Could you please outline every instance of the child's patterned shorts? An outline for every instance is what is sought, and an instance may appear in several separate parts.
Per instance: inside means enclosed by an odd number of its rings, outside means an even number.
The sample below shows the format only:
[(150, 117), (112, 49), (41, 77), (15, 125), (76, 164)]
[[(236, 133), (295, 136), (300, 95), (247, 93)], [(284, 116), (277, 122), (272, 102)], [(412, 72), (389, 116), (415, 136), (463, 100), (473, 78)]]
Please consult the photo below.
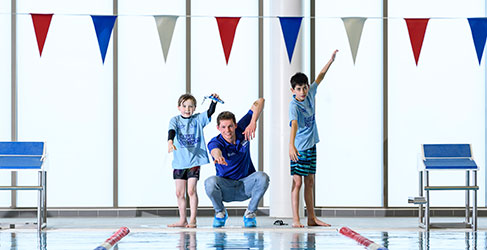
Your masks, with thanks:
[(306, 150), (300, 151), (298, 151), (300, 155), (298, 155), (298, 160), (297, 162), (291, 161), (291, 175), (294, 175), (307, 176), (310, 174), (315, 174), (316, 172), (316, 145), (311, 148)]
[(190, 178), (197, 178), (199, 181), (200, 170), (200, 166), (196, 166), (191, 168), (185, 169), (174, 169), (173, 174), (173, 179), (180, 179), (187, 180)]

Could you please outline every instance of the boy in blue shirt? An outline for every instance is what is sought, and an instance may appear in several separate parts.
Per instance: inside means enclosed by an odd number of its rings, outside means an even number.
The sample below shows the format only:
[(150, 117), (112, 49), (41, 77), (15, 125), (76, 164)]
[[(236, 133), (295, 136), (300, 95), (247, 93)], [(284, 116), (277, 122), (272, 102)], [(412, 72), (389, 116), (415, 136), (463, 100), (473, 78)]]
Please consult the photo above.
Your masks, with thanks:
[[(212, 101), (207, 112), (193, 114), (196, 108), (196, 100), (191, 94), (183, 94), (178, 101), (178, 109), (181, 114), (172, 118), (169, 125), (168, 140), (168, 153), (174, 152), (173, 167), (173, 179), (175, 180), (177, 201), (180, 215), (180, 222), (168, 225), (170, 227), (185, 227), (196, 228), (196, 220), (198, 200), (197, 191), (197, 182), (199, 178), (200, 166), (209, 163), (209, 159), (207, 154), (203, 131), (203, 128), (210, 122), (211, 116), (215, 111), (216, 105), (216, 101)], [(190, 205), (191, 214), (189, 223), (187, 223), (186, 216), (186, 201), (185, 197), (186, 189), (187, 185)], [(211, 94), (217, 99), (219, 99), (218, 94)]]
[(313, 195), (314, 176), (316, 172), (316, 145), (319, 141), (319, 137), (315, 120), (315, 97), (318, 85), (320, 84), (329, 68), (333, 62), (338, 51), (339, 50), (335, 50), (332, 55), (330, 60), (323, 68), (316, 78), (315, 82), (309, 85), (307, 76), (300, 72), (291, 77), (291, 89), (293, 96), (289, 109), (289, 116), (291, 129), (289, 150), (289, 154), (291, 162), (291, 174), (293, 178), (292, 191), (293, 227), (305, 227), (300, 223), (299, 212), (299, 194), (302, 184), (304, 175), (304, 197), (306, 205), (308, 219), (307, 226), (331, 226), (316, 217), (314, 212)]
[(259, 202), (268, 188), (269, 182), (269, 177), (263, 172), (256, 172), (250, 157), (250, 140), (255, 137), (256, 123), (262, 111), (264, 104), (264, 98), (259, 98), (252, 106), (246, 115), (237, 123), (233, 113), (226, 111), (219, 114), (217, 118), (217, 128), (221, 134), (212, 139), (208, 144), (208, 148), (214, 160), (216, 169), (216, 176), (209, 177), (205, 182), (206, 193), (212, 202), (215, 212), (213, 227), (220, 227), (224, 226), (228, 215), (224, 207), (223, 202), (242, 201), (250, 199), (248, 207), (244, 215), (243, 219), (245, 227), (256, 227), (256, 213)]

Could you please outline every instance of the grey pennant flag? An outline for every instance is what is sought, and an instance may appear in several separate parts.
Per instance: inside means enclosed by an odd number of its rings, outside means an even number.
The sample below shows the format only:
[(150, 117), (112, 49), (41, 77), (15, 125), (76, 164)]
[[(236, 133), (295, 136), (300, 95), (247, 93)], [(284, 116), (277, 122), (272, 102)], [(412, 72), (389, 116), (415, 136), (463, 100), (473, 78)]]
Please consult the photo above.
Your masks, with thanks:
[(348, 37), (354, 64), (355, 64), (356, 57), (363, 29), (364, 23), (366, 20), (366, 18), (360, 17), (350, 17), (346, 18), (342, 18), (347, 34)]
[(171, 16), (165, 15), (163, 16), (154, 16), (154, 17), (157, 27), (162, 48), (165, 61), (166, 61), (172, 38), (175, 26), (178, 16)]

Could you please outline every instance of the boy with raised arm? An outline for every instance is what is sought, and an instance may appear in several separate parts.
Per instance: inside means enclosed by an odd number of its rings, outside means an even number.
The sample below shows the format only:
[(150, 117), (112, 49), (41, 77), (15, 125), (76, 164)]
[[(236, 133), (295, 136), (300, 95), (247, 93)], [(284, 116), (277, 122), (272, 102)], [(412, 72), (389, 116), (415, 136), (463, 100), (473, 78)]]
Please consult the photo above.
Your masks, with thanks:
[(299, 212), (299, 193), (304, 178), (304, 196), (308, 218), (307, 226), (330, 226), (330, 225), (318, 219), (314, 213), (313, 194), (314, 178), (316, 171), (316, 145), (319, 141), (318, 133), (315, 118), (315, 97), (317, 88), (322, 81), (329, 68), (334, 61), (337, 50), (335, 50), (327, 64), (322, 69), (313, 83), (309, 85), (307, 76), (299, 72), (291, 77), (291, 90), (293, 94), (293, 98), (290, 103), (289, 111), (289, 115), (291, 130), (290, 136), (289, 153), (291, 164), (291, 173), (293, 180), (291, 195), (293, 215), (293, 227), (305, 227), (300, 223)]
[[(194, 114), (196, 107), (196, 99), (190, 94), (182, 94), (178, 101), (178, 109), (181, 114), (174, 117), (170, 120), (168, 135), (168, 152), (174, 154), (174, 158), (172, 163), (173, 169), (173, 177), (176, 187), (176, 194), (180, 218), (178, 222), (167, 226), (170, 227), (181, 227), (196, 228), (196, 224), (197, 208), (198, 204), (197, 185), (200, 173), (200, 166), (209, 163), (209, 159), (207, 154), (203, 131), (203, 129), (210, 121), (212, 115), (215, 111), (217, 100), (221, 100), (217, 94), (210, 95), (215, 99), (211, 103), (209, 108), (206, 112)], [(187, 222), (186, 213), (186, 201), (185, 196), (187, 187), (191, 211), (189, 223)]]

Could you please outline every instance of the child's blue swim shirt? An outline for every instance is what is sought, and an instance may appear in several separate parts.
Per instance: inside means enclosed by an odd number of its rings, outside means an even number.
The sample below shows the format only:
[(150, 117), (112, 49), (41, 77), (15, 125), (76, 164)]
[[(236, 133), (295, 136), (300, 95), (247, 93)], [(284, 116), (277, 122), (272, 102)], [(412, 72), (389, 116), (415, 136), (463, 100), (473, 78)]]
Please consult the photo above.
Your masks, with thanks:
[(206, 145), (203, 132), (203, 128), (210, 122), (207, 112), (194, 114), (188, 118), (184, 118), (180, 115), (174, 117), (170, 120), (169, 129), (172, 129), (176, 131), (176, 136), (173, 143), (176, 148), (173, 152), (174, 158), (172, 163), (173, 169), (184, 169), (203, 165), (209, 163), (208, 153), (207, 155)]
[(308, 93), (305, 99), (301, 102), (296, 100), (294, 94), (289, 109), (289, 117), (290, 121), (289, 125), (291, 126), (291, 121), (296, 120), (298, 124), (298, 128), (295, 139), (295, 146), (298, 151), (306, 150), (312, 147), (319, 142), (319, 137), (315, 119), (315, 96), (317, 92), (318, 83), (314, 82), (310, 86)]

